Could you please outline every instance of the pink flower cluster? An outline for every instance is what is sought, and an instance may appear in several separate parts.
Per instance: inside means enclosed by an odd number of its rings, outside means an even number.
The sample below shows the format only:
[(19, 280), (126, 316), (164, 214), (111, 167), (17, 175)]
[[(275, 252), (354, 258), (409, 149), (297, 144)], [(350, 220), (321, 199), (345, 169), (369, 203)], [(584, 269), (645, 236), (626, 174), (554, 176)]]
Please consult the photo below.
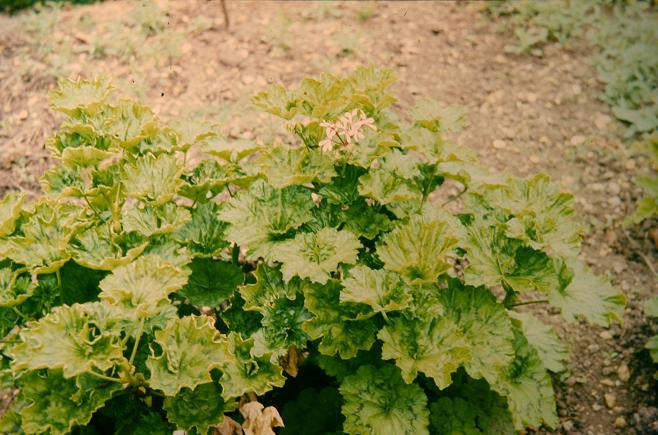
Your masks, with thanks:
[[(354, 142), (359, 140), (365, 136), (361, 127), (368, 127), (375, 131), (376, 129), (373, 118), (368, 118), (362, 109), (354, 109), (353, 111), (345, 113), (338, 118), (335, 122), (324, 122), (319, 125), (325, 128), (327, 138), (319, 142), (320, 148), (326, 152), (333, 150), (335, 144), (341, 145), (345, 148), (349, 148)], [(336, 143), (335, 139), (339, 140)]]

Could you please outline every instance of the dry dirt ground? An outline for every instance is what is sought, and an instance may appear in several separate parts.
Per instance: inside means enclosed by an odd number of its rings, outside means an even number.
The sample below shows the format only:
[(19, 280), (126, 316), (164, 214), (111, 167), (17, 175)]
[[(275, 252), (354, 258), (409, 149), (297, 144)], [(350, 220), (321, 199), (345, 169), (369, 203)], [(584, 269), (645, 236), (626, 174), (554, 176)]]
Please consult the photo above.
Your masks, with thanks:
[(621, 224), (639, 194), (631, 180), (649, 165), (631, 154), (621, 140), (622, 129), (598, 97), (602, 91), (593, 68), (586, 63), (587, 47), (549, 47), (543, 58), (506, 55), (502, 49), (509, 40), (483, 15), (481, 3), (385, 3), (265, 2), (227, 1), (231, 26), (225, 28), (219, 1), (184, 0), (159, 3), (162, 11), (130, 1), (114, 1), (93, 5), (24, 13), (14, 17), (0, 16), (0, 192), (21, 188), (36, 195), (39, 191), (38, 177), (50, 163), (43, 142), (61, 120), (47, 109), (46, 95), (58, 76), (103, 74), (110, 77), (124, 94), (141, 97), (165, 118), (183, 114), (201, 116), (218, 123), (225, 134), (267, 137), (274, 130), (268, 117), (255, 117), (247, 98), (269, 82), (296, 83), (303, 77), (329, 71), (338, 73), (365, 63), (394, 68), (399, 79), (395, 88), (403, 107), (422, 95), (466, 109), (469, 125), (455, 139), (477, 151), (483, 161), (498, 169), (521, 175), (544, 171), (576, 195), (580, 216), (588, 230), (584, 245), (584, 258), (598, 273), (607, 274), (629, 297), (624, 324), (607, 330), (582, 324), (566, 325), (553, 310), (541, 313), (572, 347), (570, 373), (555, 381), (561, 425), (556, 432), (574, 434), (658, 434), (654, 370), (642, 345), (653, 332), (642, 313), (641, 303), (658, 290), (656, 276), (649, 268), (657, 263), (658, 252), (647, 236), (650, 224), (625, 230)]

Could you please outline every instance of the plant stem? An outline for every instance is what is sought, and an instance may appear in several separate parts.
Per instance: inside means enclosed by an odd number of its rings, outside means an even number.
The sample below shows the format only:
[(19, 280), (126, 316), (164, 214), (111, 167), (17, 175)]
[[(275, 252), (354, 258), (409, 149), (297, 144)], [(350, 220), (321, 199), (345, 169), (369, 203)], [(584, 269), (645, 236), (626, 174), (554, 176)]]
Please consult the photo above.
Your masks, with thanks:
[(453, 196), (446, 201), (442, 204), (442, 207), (458, 199), (468, 190), (468, 186), (465, 186), (463, 190), (459, 193), (458, 194)]
[(140, 322), (139, 326), (137, 330), (138, 332), (136, 336), (135, 342), (133, 347), (129, 361), (130, 364), (132, 365), (136, 355), (138, 346), (142, 335), (143, 333), (144, 323), (145, 321), (143, 317)]
[(544, 299), (545, 300), (536, 300), (520, 302), (509, 305), (508, 308), (513, 308), (519, 306), (535, 304), (538, 304), (549, 303), (549, 301)]
[(239, 263), (240, 248), (238, 244), (236, 242), (233, 246), (232, 251), (232, 261), (234, 265), (238, 265)]
[(91, 371), (85, 372), (87, 373), (97, 377), (104, 380), (112, 382), (122, 383), (124, 382), (120, 379), (109, 376), (90, 370)]
[(15, 306), (12, 307), (12, 308), (15, 313), (24, 320), (27, 321), (31, 320), (24, 314)]

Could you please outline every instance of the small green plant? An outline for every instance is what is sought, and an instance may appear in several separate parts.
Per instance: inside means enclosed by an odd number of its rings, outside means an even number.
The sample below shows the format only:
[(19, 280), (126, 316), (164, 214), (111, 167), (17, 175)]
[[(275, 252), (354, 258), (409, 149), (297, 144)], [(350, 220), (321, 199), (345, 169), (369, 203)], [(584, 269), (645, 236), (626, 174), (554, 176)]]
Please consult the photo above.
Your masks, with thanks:
[(636, 211), (626, 219), (626, 224), (636, 224), (648, 219), (654, 218), (658, 216), (658, 132), (653, 132), (652, 134), (646, 135), (642, 141), (636, 143), (635, 148), (637, 152), (648, 157), (651, 164), (652, 173), (636, 178), (635, 183), (644, 190), (645, 196), (638, 201)]
[[(282, 433), (352, 434), (505, 433), (558, 424), (551, 375), (566, 370), (568, 352), (553, 330), (524, 308), (527, 304), (550, 303), (569, 321), (584, 319), (603, 326), (622, 318), (625, 297), (578, 260), (581, 234), (573, 219), (572, 196), (561, 192), (543, 174), (526, 179), (491, 174), (472, 160), (470, 151), (443, 139), (443, 131), (457, 119), (430, 101), (422, 100), (404, 122), (392, 111), (394, 75), (388, 70), (361, 68), (343, 78), (329, 75), (303, 80), (299, 88), (272, 87), (254, 97), (255, 105), (285, 120), (292, 135), (285, 144), (262, 146), (248, 140), (229, 142), (200, 123), (165, 125), (145, 106), (130, 100), (113, 98), (110, 87), (103, 81), (64, 81), (52, 95), (52, 107), (69, 117), (47, 144), (60, 162), (43, 176), (44, 196), (31, 204), (19, 193), (8, 193), (0, 203), (0, 331), (2, 335), (2, 381), (20, 391), (1, 422), (2, 433), (66, 433), (79, 428), (82, 433), (171, 433), (175, 428), (204, 434), (219, 426), (249, 433), (285, 424)], [(461, 194), (445, 198), (447, 185), (461, 184)]]
[[(646, 301), (644, 307), (645, 316), (646, 315), (653, 318), (658, 317), (658, 296), (654, 296), (654, 297)], [(645, 348), (649, 350), (653, 362), (658, 363), (658, 334), (649, 339), (645, 346)]]
[(589, 60), (597, 70), (599, 80), (605, 85), (604, 100), (610, 105), (615, 116), (628, 126), (625, 136), (629, 138), (644, 133), (652, 132), (658, 128), (658, 51), (654, 49), (658, 43), (658, 14), (651, 2), (629, 1), (564, 1), (511, 1), (488, 3), (489, 15), (502, 19), (503, 28), (514, 30), (515, 42), (506, 46), (506, 51), (518, 54), (525, 53), (541, 56), (545, 45), (551, 42), (565, 44), (575, 39), (586, 37), (594, 50)]

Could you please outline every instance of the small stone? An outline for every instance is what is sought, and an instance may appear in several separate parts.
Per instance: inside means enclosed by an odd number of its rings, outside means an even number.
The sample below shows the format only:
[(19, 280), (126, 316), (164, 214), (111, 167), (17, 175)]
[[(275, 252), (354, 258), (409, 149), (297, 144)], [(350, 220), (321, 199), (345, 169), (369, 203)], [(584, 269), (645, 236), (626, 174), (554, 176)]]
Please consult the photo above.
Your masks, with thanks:
[(562, 423), (562, 427), (566, 432), (570, 432), (574, 428), (574, 424), (572, 421), (568, 420), (567, 420)]
[(506, 145), (504, 141), (498, 139), (493, 141), (493, 147), (497, 149), (502, 149), (506, 147)]
[(579, 95), (582, 91), (582, 89), (580, 85), (576, 84), (572, 86), (572, 91), (574, 95)]
[(530, 158), (530, 160), (531, 162), (536, 164), (540, 162), (540, 158), (538, 156), (534, 155), (533, 154)]
[(28, 115), (28, 114), (27, 110), (23, 110), (17, 114), (19, 120), (23, 120), (27, 119)]
[(627, 160), (624, 165), (626, 170), (631, 170), (635, 169), (636, 165), (636, 164), (635, 160)]
[(605, 378), (600, 381), (600, 384), (608, 386), (613, 387), (615, 386), (615, 382), (610, 379), (606, 378)]
[(610, 409), (614, 408), (614, 407), (616, 403), (616, 396), (613, 394), (608, 393), (604, 394), (604, 399), (606, 406)]
[(603, 331), (599, 334), (600, 338), (607, 340), (609, 340), (613, 338), (612, 334), (611, 332), (606, 330), (607, 331)]
[(580, 135), (576, 135), (572, 137), (570, 141), (571, 145), (576, 146), (580, 145), (584, 143), (586, 139), (584, 136)]
[(550, 143), (550, 139), (546, 136), (541, 136), (539, 139), (540, 143), (544, 144), (548, 144)]
[(502, 64), (506, 63), (507, 61), (505, 57), (505, 56), (499, 54), (494, 57), (494, 61), (497, 63)]
[(614, 423), (616, 428), (623, 428), (627, 426), (627, 423), (624, 417), (622, 416), (620, 416), (616, 418)]
[(622, 363), (618, 368), (617, 373), (619, 380), (623, 382), (627, 382), (630, 378), (630, 371), (626, 363)]
[(536, 94), (532, 93), (528, 93), (526, 96), (526, 100), (531, 103), (532, 103), (536, 102), (538, 98)]
[(592, 405), (592, 410), (596, 412), (596, 411), (600, 411), (602, 408), (602, 406), (596, 403), (595, 403), (593, 404)]
[(619, 185), (615, 182), (611, 182), (609, 183), (608, 184), (608, 192), (613, 195), (617, 195), (620, 193), (621, 189)]
[(608, 115), (603, 114), (599, 113), (595, 117), (594, 123), (597, 128), (601, 130), (606, 128), (609, 123), (610, 123), (611, 119)]
[(241, 79), (244, 84), (247, 85), (254, 83), (255, 79), (253, 76), (249, 75), (243, 75)]

